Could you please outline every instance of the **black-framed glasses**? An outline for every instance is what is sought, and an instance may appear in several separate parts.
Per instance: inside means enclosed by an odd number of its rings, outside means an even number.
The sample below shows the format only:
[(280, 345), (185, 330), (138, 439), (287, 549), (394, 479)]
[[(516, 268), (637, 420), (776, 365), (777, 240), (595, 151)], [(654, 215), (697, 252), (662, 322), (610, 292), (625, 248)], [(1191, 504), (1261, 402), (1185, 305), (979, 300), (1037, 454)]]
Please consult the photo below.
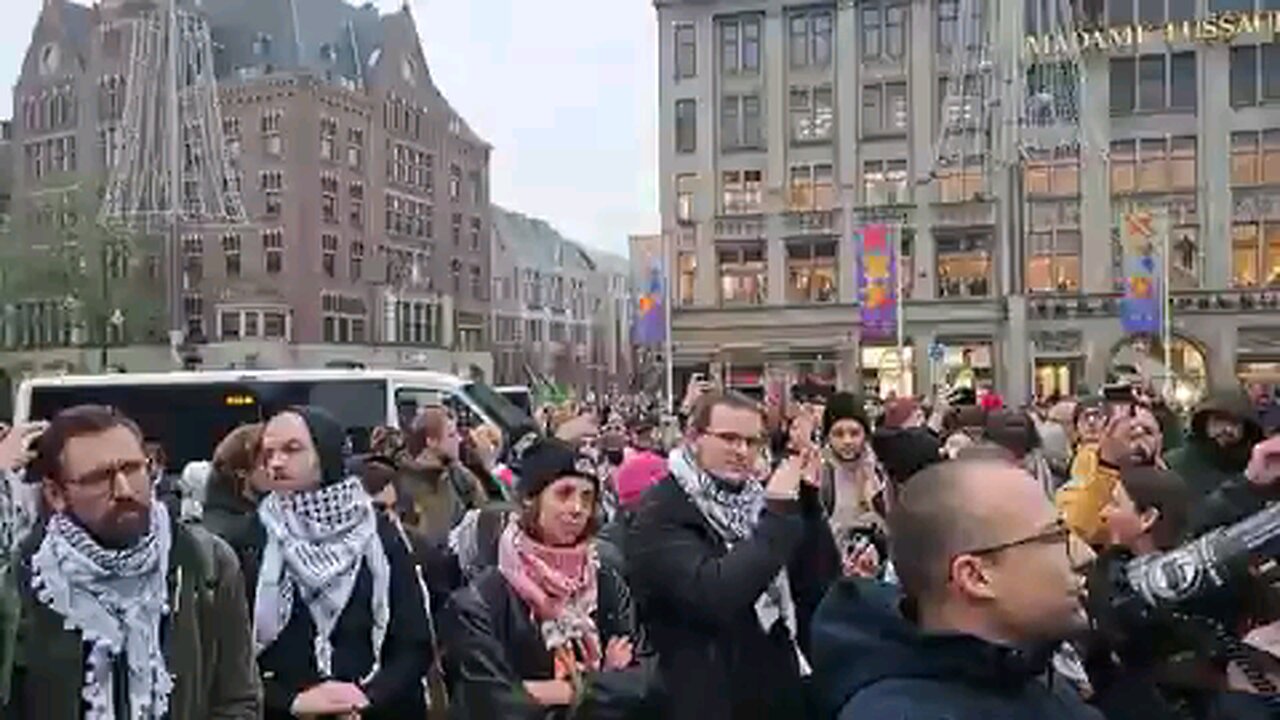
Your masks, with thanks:
[(120, 477), (124, 477), (128, 482), (140, 484), (150, 476), (152, 464), (148, 459), (136, 459), (123, 461), (88, 472), (81, 476), (68, 479), (68, 484), (78, 487), (88, 493), (94, 494), (115, 493), (115, 480)]
[(760, 436), (750, 436), (730, 431), (719, 431), (707, 430), (705, 434), (715, 438), (727, 444), (734, 446), (742, 446), (751, 451), (756, 451), (762, 449), (765, 443), (765, 439)]
[(1029, 536), (1006, 542), (961, 552), (956, 555), (971, 555), (978, 556), (994, 554), (1018, 547), (1035, 544), (1053, 545), (1062, 544), (1069, 559), (1072, 559), (1072, 531), (1065, 523), (1059, 522), (1053, 527)]

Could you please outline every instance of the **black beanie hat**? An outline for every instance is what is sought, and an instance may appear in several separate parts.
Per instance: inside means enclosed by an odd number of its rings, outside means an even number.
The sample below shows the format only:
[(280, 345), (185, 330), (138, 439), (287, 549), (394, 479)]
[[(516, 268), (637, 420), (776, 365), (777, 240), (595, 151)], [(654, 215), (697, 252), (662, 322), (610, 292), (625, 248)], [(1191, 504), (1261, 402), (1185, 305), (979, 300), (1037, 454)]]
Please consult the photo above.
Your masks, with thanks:
[(930, 430), (922, 428), (909, 429), (881, 429), (872, 436), (872, 447), (890, 479), (896, 485), (900, 485), (922, 470), (933, 464), (941, 462), (941, 444)]
[(582, 477), (597, 485), (599, 481), (594, 465), (589, 458), (578, 452), (575, 447), (563, 441), (553, 438), (544, 438), (529, 447), (522, 455), (520, 461), (520, 473), (516, 488), (519, 496), (523, 499), (534, 498), (558, 479), (568, 476)]
[(863, 426), (864, 431), (870, 432), (870, 424), (866, 415), (862, 399), (854, 394), (846, 392), (839, 392), (830, 396), (827, 401), (822, 420), (822, 432), (824, 439), (830, 435), (831, 430), (838, 421), (850, 419), (855, 420)]
[(308, 428), (320, 460), (321, 484), (326, 486), (340, 483), (348, 477), (346, 461), (348, 455), (347, 436), (341, 424), (326, 410), (313, 406), (293, 406), (283, 411), (300, 416)]

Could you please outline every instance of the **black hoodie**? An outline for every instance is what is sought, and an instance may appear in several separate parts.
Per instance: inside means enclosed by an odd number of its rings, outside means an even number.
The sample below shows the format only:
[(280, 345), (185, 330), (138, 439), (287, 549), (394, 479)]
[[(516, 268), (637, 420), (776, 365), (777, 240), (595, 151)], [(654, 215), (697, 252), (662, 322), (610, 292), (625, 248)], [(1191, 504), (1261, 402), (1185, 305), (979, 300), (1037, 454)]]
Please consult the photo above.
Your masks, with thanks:
[[(1242, 478), (1253, 446), (1263, 439), (1263, 432), (1254, 407), (1247, 397), (1237, 392), (1223, 392), (1214, 395), (1199, 405), (1192, 417), (1190, 433), (1184, 446), (1165, 455), (1169, 467), (1178, 473), (1199, 498), (1206, 496), (1229, 482)], [(1239, 419), (1243, 428), (1242, 440), (1230, 448), (1220, 447), (1206, 432), (1209, 418), (1215, 414), (1230, 416)]]
[(814, 616), (812, 653), (821, 717), (844, 720), (1100, 720), (1102, 715), (1085, 704), (1065, 680), (1054, 680), (1049, 671), (1049, 652), (1036, 657), (965, 635), (925, 635), (898, 610), (902, 598), (896, 587), (873, 581), (849, 579), (834, 585)]

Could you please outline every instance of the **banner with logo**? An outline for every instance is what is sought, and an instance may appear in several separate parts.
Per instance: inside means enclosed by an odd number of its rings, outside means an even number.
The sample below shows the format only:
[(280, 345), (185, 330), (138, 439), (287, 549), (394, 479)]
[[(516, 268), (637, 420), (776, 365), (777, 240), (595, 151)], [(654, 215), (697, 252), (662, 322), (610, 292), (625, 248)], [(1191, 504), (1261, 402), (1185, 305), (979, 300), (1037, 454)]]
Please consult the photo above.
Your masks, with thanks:
[(644, 292), (639, 296), (632, 336), (633, 343), (642, 346), (657, 346), (665, 343), (667, 334), (665, 308), (666, 294), (665, 290), (667, 282), (660, 258), (653, 258), (650, 264), (648, 280)]
[(864, 226), (854, 235), (857, 246), (857, 284), (860, 307), (861, 336), (865, 339), (880, 339), (896, 337), (898, 304), (896, 293), (897, 286), (895, 248), (892, 233), (897, 231), (886, 224), (878, 223)]
[(1159, 334), (1162, 324), (1160, 236), (1160, 219), (1148, 209), (1122, 213), (1120, 232), (1124, 286), (1120, 312), (1122, 325), (1126, 333), (1134, 334)]

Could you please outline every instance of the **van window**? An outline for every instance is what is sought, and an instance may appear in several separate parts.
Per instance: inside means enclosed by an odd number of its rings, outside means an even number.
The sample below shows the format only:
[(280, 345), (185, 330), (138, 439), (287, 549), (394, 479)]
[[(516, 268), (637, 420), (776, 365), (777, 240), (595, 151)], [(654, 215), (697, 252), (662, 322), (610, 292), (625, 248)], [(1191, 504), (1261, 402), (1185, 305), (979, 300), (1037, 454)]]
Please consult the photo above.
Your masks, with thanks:
[(116, 384), (98, 386), (36, 387), (31, 391), (31, 419), (49, 419), (64, 409), (85, 403), (113, 406), (138, 423), (147, 439), (162, 444), (169, 459), (169, 472), (177, 472), (190, 461), (209, 459), (218, 442), (233, 429), (243, 424), (261, 421), (290, 406), (311, 405), (326, 409), (344, 425), (354, 452), (367, 452), (372, 429), (385, 422), (386, 382), (379, 380), (354, 380), (350, 381), (254, 381), (227, 383), (138, 385)]

